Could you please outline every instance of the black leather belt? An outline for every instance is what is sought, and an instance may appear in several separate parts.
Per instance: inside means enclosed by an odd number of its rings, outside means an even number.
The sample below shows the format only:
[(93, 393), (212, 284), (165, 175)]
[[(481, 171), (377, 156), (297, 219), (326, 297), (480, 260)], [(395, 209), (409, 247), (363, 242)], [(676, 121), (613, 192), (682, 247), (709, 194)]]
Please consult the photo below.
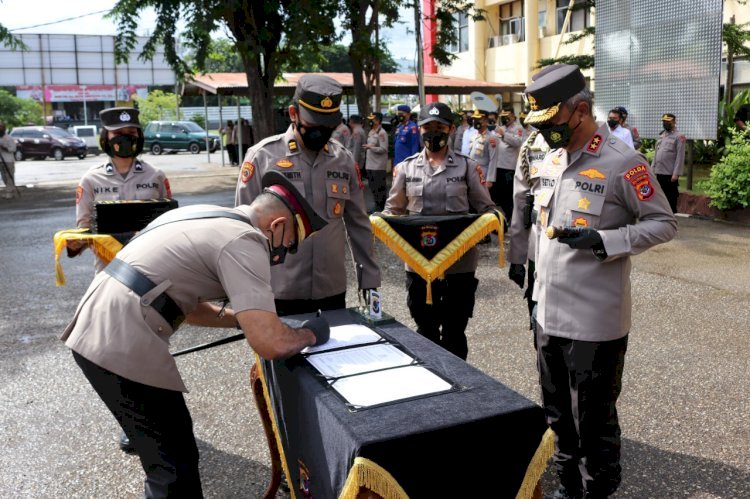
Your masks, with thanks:
[[(115, 257), (103, 270), (108, 274), (116, 279), (141, 297), (156, 287), (156, 284), (136, 269), (127, 263)], [(150, 305), (153, 308), (170, 324), (173, 330), (176, 330), (185, 319), (185, 315), (176, 303), (165, 293), (163, 292), (154, 298)]]

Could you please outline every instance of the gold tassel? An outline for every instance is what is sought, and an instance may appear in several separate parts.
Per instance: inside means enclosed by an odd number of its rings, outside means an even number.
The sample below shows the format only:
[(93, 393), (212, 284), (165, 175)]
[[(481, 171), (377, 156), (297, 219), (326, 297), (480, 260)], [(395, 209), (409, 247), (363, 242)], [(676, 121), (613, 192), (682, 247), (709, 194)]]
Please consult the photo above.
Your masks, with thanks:
[(426, 304), (431, 305), (432, 305), (432, 294), (431, 281), (429, 274), (427, 279), (425, 279), (426, 283)]
[(501, 212), (497, 211), (496, 214), (500, 217), (501, 221), (499, 224), (498, 237), (499, 250), (498, 255), (498, 265), (501, 269), (505, 266), (504, 247), (504, 233), (505, 217)]
[(106, 234), (91, 234), (87, 228), (60, 230), (53, 237), (53, 243), (55, 255), (55, 278), (56, 286), (60, 286), (64, 285), (66, 281), (60, 260), (63, 249), (67, 247), (67, 241), (71, 241), (75, 240), (87, 242), (95, 255), (108, 264), (124, 246), (119, 241), (110, 235)]
[(338, 499), (355, 499), (359, 496), (360, 490), (363, 487), (368, 490), (373, 492), (384, 499), (408, 499), (408, 495), (389, 472), (371, 460), (361, 457), (356, 457)]
[(539, 445), (527, 468), (526, 474), (517, 494), (516, 499), (529, 499), (533, 497), (535, 489), (542, 475), (547, 468), (547, 464), (554, 452), (554, 439), (555, 435), (551, 428), (548, 428), (542, 437)]

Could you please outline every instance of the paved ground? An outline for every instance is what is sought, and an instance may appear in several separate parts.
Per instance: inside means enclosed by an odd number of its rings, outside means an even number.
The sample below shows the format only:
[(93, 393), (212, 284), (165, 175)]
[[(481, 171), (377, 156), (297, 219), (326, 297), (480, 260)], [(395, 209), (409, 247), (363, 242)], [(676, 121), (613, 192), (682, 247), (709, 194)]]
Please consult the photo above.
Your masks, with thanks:
[[(622, 423), (624, 480), (616, 498), (750, 498), (750, 433), (746, 423), (750, 410), (750, 369), (746, 353), (750, 348), (750, 227), (682, 218), (677, 239), (633, 258), (633, 326), (625, 368), (624, 388), (619, 407)], [(5, 448), (0, 455), (0, 497), (138, 497), (142, 489), (142, 473), (136, 458), (123, 455), (116, 448), (117, 425), (90, 388), (64, 346), (56, 339), (90, 280), (91, 260), (66, 261), (67, 287), (53, 288), (49, 249), (50, 227), (41, 235), (29, 234), (27, 227), (36, 224), (64, 224), (71, 216), (72, 185), (26, 189), (22, 201), (0, 202), (0, 288), (4, 297), (0, 310), (0, 440)], [(204, 490), (207, 497), (259, 497), (268, 477), (269, 463), (258, 418), (246, 382), (253, 356), (245, 343), (236, 343), (179, 358), (178, 365), (191, 391), (187, 396), (199, 442)], [(497, 269), (497, 246), (482, 246), (477, 305), (468, 331), (470, 346), (468, 362), (533, 400), (539, 401), (532, 343), (520, 290), (506, 278), (506, 269)], [(187, 176), (171, 175), (175, 192), (185, 193), (180, 203), (203, 202), (231, 203), (237, 169), (208, 166)], [(383, 308), (412, 327), (406, 308), (402, 266), (386, 248), (376, 245), (383, 272)], [(173, 338), (175, 350), (231, 333), (187, 327)], [(543, 479), (546, 490), (555, 486), (549, 474)], [(355, 288), (349, 287), (350, 304), (356, 301)], [(456, 455), (477, 450), (469, 448), (456, 450)], [(459, 480), (482, 477), (442, 477)]]

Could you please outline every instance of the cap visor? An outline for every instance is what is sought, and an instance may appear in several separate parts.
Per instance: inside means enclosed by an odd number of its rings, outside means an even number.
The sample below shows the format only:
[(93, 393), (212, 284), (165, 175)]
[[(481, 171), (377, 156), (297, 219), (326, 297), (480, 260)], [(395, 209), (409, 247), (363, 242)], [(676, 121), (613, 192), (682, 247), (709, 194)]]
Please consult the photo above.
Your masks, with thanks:
[(297, 202), (301, 207), (309, 221), (312, 231), (307, 237), (325, 227), (328, 223), (323, 218), (319, 216), (309, 203), (289, 180), (281, 173), (274, 171), (268, 171), (263, 175), (261, 183), (263, 189), (272, 185), (280, 185), (292, 194)]
[(418, 125), (421, 126), (427, 124), (431, 122), (436, 121), (442, 124), (449, 125), (453, 124), (450, 121), (437, 117), (432, 116), (418, 122)]
[(118, 123), (120, 124), (101, 126), (104, 128), (112, 131), (130, 127), (135, 128), (141, 129), (142, 128), (140, 124), (126, 123)]
[(322, 126), (335, 127), (342, 123), (342, 115), (340, 111), (337, 111), (329, 114), (313, 112), (307, 109), (303, 106), (299, 104), (298, 108), (301, 116), (304, 120), (306, 122), (316, 126)]
[(544, 123), (548, 121), (554, 117), (559, 111), (560, 104), (557, 104), (548, 108), (529, 112), (524, 120), (525, 123), (530, 124), (537, 124)]

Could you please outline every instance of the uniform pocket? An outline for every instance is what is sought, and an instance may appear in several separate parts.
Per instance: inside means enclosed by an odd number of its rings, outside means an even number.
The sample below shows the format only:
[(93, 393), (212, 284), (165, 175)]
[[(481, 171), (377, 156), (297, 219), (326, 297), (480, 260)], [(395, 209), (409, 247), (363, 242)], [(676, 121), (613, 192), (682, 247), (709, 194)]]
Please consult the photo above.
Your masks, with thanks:
[(468, 194), (468, 188), (466, 184), (462, 182), (458, 182), (456, 183), (448, 183), (446, 187), (446, 211), (453, 213), (464, 213), (469, 211)]
[(327, 214), (329, 218), (338, 218), (342, 217), (346, 203), (350, 198), (349, 185), (347, 181), (344, 180), (326, 179), (327, 201)]
[(406, 186), (406, 192), (408, 201), (407, 206), (407, 211), (415, 213), (421, 213), (423, 206), (423, 184), (420, 182), (409, 182)]

